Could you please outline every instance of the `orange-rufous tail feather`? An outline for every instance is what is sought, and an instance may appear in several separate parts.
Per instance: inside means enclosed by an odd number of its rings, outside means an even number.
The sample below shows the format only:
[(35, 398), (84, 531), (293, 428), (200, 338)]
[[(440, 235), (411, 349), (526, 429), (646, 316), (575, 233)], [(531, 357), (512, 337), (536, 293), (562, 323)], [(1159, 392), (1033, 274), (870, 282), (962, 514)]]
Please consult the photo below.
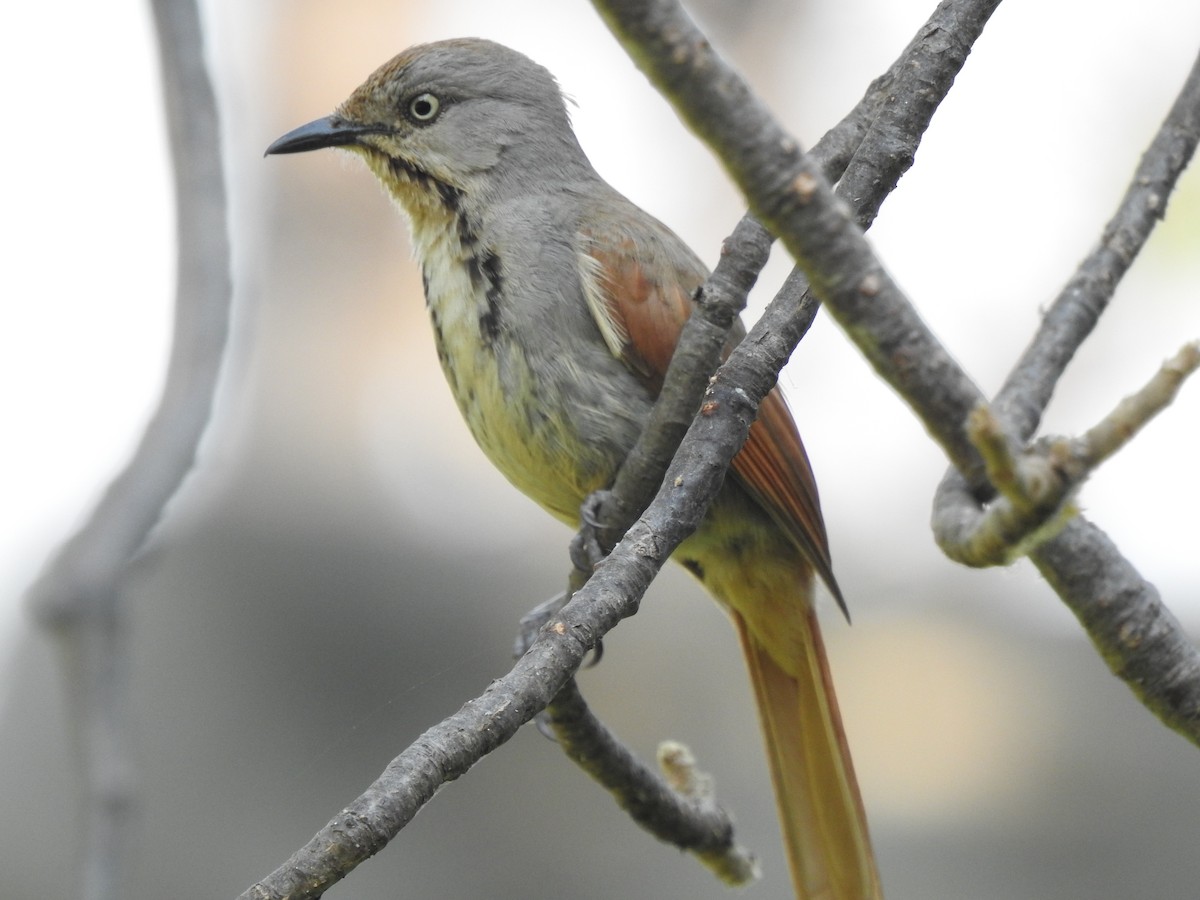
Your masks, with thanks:
[(807, 636), (788, 669), (780, 665), (751, 631), (740, 614), (733, 614), (755, 690), (786, 848), (798, 900), (873, 900), (882, 896), (869, 839), (865, 815), (841, 721), (815, 612), (808, 610), (808, 628), (799, 630)]

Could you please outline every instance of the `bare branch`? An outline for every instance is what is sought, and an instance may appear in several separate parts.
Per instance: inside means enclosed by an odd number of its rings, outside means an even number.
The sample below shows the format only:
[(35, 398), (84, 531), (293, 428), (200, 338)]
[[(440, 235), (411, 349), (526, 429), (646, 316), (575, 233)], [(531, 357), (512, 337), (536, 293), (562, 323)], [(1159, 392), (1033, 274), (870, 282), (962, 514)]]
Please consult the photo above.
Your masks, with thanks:
[[(1045, 452), (1016, 450), (990, 406), (982, 403), (970, 416), (967, 426), (968, 437), (981, 453), (990, 482), (1001, 494), (984, 512), (967, 503), (966, 509), (954, 506), (954, 515), (936, 515), (932, 523), (935, 541), (949, 558), (970, 566), (1008, 565), (1027, 553), (1035, 545), (1054, 536), (1076, 510), (1068, 501), (1086, 473), (1079, 465), (1072, 468), (1065, 441), (1051, 443)], [(962, 484), (957, 479), (945, 479), (939, 491), (956, 489)], [(950, 494), (944, 500), (964, 501), (963, 496)]]
[[(1167, 200), (1200, 141), (1200, 60), (1199, 56), (1168, 114), (1142, 158), (1118, 208), (1104, 228), (1100, 242), (1078, 268), (1052, 304), (1033, 339), (997, 395), (992, 407), (1011, 439), (1022, 442), (1031, 438), (1062, 374), (1084, 339), (1091, 333), (1123, 276), (1166, 211)], [(968, 565), (1003, 565), (1026, 553), (1033, 543), (1046, 537), (1044, 517), (1010, 517), (1007, 504), (992, 505), (985, 516), (979, 504), (990, 499), (1001, 485), (979, 474), (967, 484), (956, 471), (948, 472), (935, 495), (933, 519), (934, 538), (949, 557)], [(1118, 449), (1117, 432), (1101, 431), (1089, 434), (1089, 443), (1112, 448), (1102, 456), (1082, 464), (1089, 471)], [(1116, 427), (1127, 418), (1123, 411), (1110, 421)], [(1083, 452), (1077, 445), (1072, 454)]]
[[(878, 107), (838, 184), (837, 194), (853, 208), (856, 220), (864, 230), (872, 224), (883, 202), (914, 162), (917, 149), (938, 107), (948, 94), (966, 59), (1001, 0), (951, 0), (940, 3), (887, 73), (874, 83), (867, 97), (877, 96)], [(807, 155), (819, 161), (822, 139)], [(824, 174), (830, 179), (828, 166)]]
[(619, 805), (642, 827), (661, 840), (693, 853), (725, 883), (741, 886), (759, 877), (755, 856), (734, 841), (733, 823), (716, 802), (711, 790), (697, 789), (700, 778), (690, 754), (682, 745), (671, 743), (671, 753), (660, 748), (660, 765), (667, 779), (640, 760), (589, 711), (572, 678), (548, 708), (548, 721), (569, 757), (613, 794)]
[(119, 582), (129, 559), (142, 545), (159, 518), (163, 508), (193, 464), (197, 444), (210, 416), (212, 400), (226, 341), (231, 291), (225, 193), (219, 147), (219, 124), (212, 87), (205, 66), (199, 16), (194, 4), (154, 0), (152, 7), (158, 32), (164, 95), (173, 163), (178, 253), (174, 336), (163, 394), (136, 451), (123, 471), (113, 479), (88, 521), (49, 562), (28, 594), (36, 614), (51, 627), (69, 627), (74, 619), (94, 611), (93, 595)]
[[(1056, 535), (1076, 511), (1070, 500), (1093, 471), (1130, 440), (1149, 420), (1172, 402), (1184, 380), (1200, 366), (1200, 344), (1189, 344), (1166, 363), (1142, 389), (1120, 401), (1111, 413), (1079, 439), (1044, 439), (1022, 453), (1017, 451), (990, 406), (978, 406), (967, 423), (968, 435), (983, 455), (989, 481), (1001, 495), (980, 512), (966, 499), (968, 514), (934, 518), (935, 539), (947, 555), (970, 566), (1005, 565)], [(958, 531), (944, 530), (952, 524)]]
[(1120, 401), (1114, 410), (1099, 423), (1090, 429), (1079, 439), (1076, 451), (1083, 465), (1090, 469), (1094, 469), (1125, 445), (1152, 418), (1172, 403), (1183, 382), (1200, 367), (1200, 343), (1193, 342), (1184, 346), (1172, 359), (1168, 360), (1143, 388)]
[[(1200, 744), (1200, 654), (1161, 601), (1158, 591), (1128, 562), (1100, 529), (1076, 516), (1054, 540), (1034, 546), (1027, 554), (1084, 627), (1110, 668), (1164, 724)], [(1023, 441), (1033, 433), (1058, 380), (1080, 343), (1091, 331), (1118, 284), (1166, 208), (1166, 200), (1200, 141), (1200, 56), (1142, 159), (1116, 213), (1105, 228), (1099, 246), (1087, 257), (1053, 303), (1035, 337), (996, 398), (997, 413)], [(993, 496), (993, 487), (982, 478), (951, 469), (940, 484), (934, 496), (933, 529), (939, 545), (953, 558), (968, 564), (994, 564), (1002, 553), (989, 533), (980, 504)], [(1035, 543), (1043, 523), (1032, 520), (1010, 530), (1006, 537), (1015, 548)], [(1095, 436), (1101, 446), (1113, 446), (1113, 435), (1105, 435), (1103, 422)]]
[(178, 259), (173, 346), (162, 396), (132, 458), (110, 484), (84, 526), (57, 551), (29, 590), (28, 599), (37, 618), (59, 638), (69, 683), (71, 715), (85, 782), (83, 896), (91, 900), (123, 898), (123, 871), (133, 793), (133, 761), (128, 746), (128, 682), (125, 647), (128, 632), (120, 604), (121, 589), (129, 561), (145, 541), (194, 461), (197, 446), (209, 418), (228, 328), (231, 293), (225, 195), (215, 99), (205, 66), (199, 14), (194, 3), (157, 0), (151, 4), (156, 24), (175, 188)]
[[(1200, 654), (1169, 610), (1163, 604), (1156, 589), (1129, 564), (1100, 529), (1076, 516), (1056, 539), (1034, 548), (1029, 555), (1042, 574), (1077, 617), (1111, 670), (1123, 680), (1146, 706), (1167, 725), (1195, 743), (1200, 741)], [(1183, 378), (1198, 367), (1197, 346), (1190, 343), (1138, 394), (1121, 402), (1108, 421), (1093, 429), (1085, 440), (1097, 440), (1097, 448), (1115, 446), (1127, 428), (1134, 430), (1156, 411), (1169, 403)], [(1090, 449), (1085, 452), (1103, 455), (1104, 449)]]
[[(1166, 200), (1200, 141), (1200, 60), (1199, 56), (1168, 114), (1142, 158), (1118, 209), (1105, 227), (1098, 247), (1082, 262), (1054, 302), (1033, 339), (998, 394), (993, 408), (1017, 441), (1030, 439), (1061, 375), (1080, 344), (1090, 334), (1118, 284), (1166, 208)], [(933, 525), (939, 545), (953, 558), (968, 565), (992, 565), (1013, 554), (996, 546), (994, 540), (972, 532), (985, 527), (979, 505), (993, 496), (996, 487), (978, 473), (964, 483), (961, 473), (950, 471), (935, 495)], [(1024, 543), (1028, 534), (1012, 532), (1010, 550)], [(1040, 529), (1042, 522), (1028, 521), (1029, 531)]]

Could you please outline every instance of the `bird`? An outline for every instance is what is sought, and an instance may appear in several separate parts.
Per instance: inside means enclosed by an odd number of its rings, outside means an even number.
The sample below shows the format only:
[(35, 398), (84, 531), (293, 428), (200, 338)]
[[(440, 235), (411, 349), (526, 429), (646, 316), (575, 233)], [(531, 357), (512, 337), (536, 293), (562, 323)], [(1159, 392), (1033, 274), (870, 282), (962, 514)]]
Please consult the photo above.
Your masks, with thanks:
[[(338, 147), (361, 158), (407, 218), (440, 362), (456, 404), (477, 444), (509, 481), (555, 517), (576, 526), (584, 498), (608, 485), (642, 430), (707, 267), (674, 232), (615, 190), (596, 172), (575, 135), (562, 89), (550, 71), (516, 50), (481, 38), (459, 38), (412, 46), (378, 68), (332, 113), (286, 133), (267, 148), (267, 156)], [(860, 900), (882, 895), (864, 810), (814, 607), (817, 577), (845, 608), (834, 574), (813, 472), (786, 401), (777, 385), (761, 404), (745, 444), (703, 522), (673, 555), (727, 611), (739, 636), (756, 697), (794, 890), (800, 900)], [(732, 339), (745, 336), (739, 322)]]

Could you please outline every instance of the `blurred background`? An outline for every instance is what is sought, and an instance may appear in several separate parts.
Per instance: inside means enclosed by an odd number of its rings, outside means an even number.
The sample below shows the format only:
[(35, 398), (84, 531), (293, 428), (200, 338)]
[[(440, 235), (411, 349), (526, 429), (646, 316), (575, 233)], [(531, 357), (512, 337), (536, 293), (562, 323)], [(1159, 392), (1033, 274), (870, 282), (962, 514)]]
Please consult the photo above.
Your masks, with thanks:
[[(235, 251), (235, 327), (218, 407), (199, 463), (128, 578), (142, 824), (128, 897), (232, 897), (266, 874), (363, 789), (406, 744), (505, 671), (517, 618), (564, 583), (568, 534), (502, 481), (469, 441), (438, 370), (403, 222), (363, 169), (335, 152), (262, 160), (272, 138), (330, 110), (378, 65), (413, 42), (473, 33), (509, 43), (550, 67), (577, 104), (573, 120), (600, 173), (675, 229), (710, 263), (743, 208), (719, 168), (644, 82), (585, 2), (208, 1), (207, 48), (222, 107)], [(928, 536), (929, 501), (945, 460), (829, 319), (821, 317), (783, 378), (819, 477), (837, 573), (854, 612), (853, 628), (825, 608), (826, 635), (889, 898), (1194, 897), (1200, 878), (1200, 753), (1151, 717), (1096, 656), (1073, 619), (1025, 562), (1003, 571), (967, 571), (943, 559)], [(166, 357), (174, 247), (156, 63), (145, 9), (74, 2), (19, 5), (2, 37), (0, 90), (10, 115), (2, 170), (11, 231), (5, 243), (3, 493), (8, 514), (0, 524), (0, 894), (18, 899), (74, 897), (78, 791), (55, 646), (29, 622), (21, 594), (130, 451), (157, 396)], [(1060, 286), (1094, 242), (1198, 51), (1200, 8), (1192, 0), (1067, 1), (1001, 7), (870, 236), (936, 333), (988, 393), (995, 390)], [(329, 894), (352, 898), (725, 897), (697, 863), (644, 835), (548, 741), (529, 728), (434, 800), (393, 845)], [(733, 637), (720, 612), (682, 573), (668, 571), (582, 683), (598, 712), (645, 755), (667, 736), (691, 743), (766, 873), (744, 896), (777, 900), (789, 894), (750, 696)], [(932, 0), (845, 0), (839, 3), (697, 0), (692, 10), (805, 146), (819, 138), (894, 59), (932, 9)], [(1073, 434), (1093, 423), (1200, 330), (1200, 175), (1192, 168), (1159, 229), (1053, 400), (1046, 431)], [(1200, 624), (1195, 446), (1200, 392), (1195, 385), (1087, 485), (1081, 502), (1194, 631)], [(754, 298), (760, 309), (788, 267), (776, 258)]]

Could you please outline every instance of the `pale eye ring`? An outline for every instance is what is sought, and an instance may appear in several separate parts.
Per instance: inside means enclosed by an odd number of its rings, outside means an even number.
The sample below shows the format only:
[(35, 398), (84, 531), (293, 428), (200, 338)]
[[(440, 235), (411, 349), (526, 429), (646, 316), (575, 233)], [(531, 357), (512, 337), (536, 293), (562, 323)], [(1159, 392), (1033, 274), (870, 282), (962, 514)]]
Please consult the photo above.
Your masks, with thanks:
[(428, 123), (433, 121), (437, 116), (440, 110), (440, 101), (436, 95), (426, 92), (413, 97), (409, 102), (408, 111), (411, 118), (418, 123)]

